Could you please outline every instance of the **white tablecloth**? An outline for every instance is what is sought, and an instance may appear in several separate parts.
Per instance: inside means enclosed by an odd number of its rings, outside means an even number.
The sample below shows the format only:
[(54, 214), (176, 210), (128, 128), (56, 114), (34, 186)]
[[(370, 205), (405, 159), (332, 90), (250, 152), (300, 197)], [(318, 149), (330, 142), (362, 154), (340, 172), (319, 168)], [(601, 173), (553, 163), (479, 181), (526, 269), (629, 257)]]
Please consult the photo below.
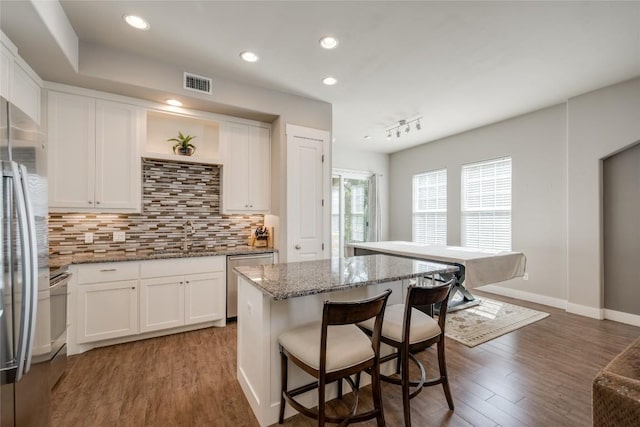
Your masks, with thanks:
[[(426, 245), (412, 242), (400, 241), (387, 241), (383, 242), (349, 243), (346, 248), (361, 248), (383, 253), (436, 261), (455, 263), (465, 266), (466, 274), (464, 286), (470, 288), (500, 282), (522, 276), (526, 267), (526, 258), (523, 253), (519, 252), (488, 250), (451, 246)], [(353, 255), (352, 249), (347, 255)]]

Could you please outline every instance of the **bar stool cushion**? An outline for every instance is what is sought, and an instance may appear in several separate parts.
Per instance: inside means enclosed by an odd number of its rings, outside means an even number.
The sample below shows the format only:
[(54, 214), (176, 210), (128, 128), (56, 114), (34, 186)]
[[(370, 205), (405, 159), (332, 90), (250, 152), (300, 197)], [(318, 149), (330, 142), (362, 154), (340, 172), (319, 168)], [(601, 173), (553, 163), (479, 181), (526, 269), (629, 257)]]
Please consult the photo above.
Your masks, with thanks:
[[(327, 362), (326, 371), (331, 372), (347, 368), (369, 360), (374, 357), (371, 341), (356, 325), (333, 325), (328, 327), (327, 334)], [(321, 322), (314, 322), (285, 332), (279, 336), (279, 343), (292, 355), (314, 369), (319, 369), (321, 338)]]
[[(433, 338), (440, 334), (441, 330), (436, 320), (424, 313), (414, 308), (413, 307), (411, 317), (410, 344), (412, 344)], [(382, 329), (382, 336), (397, 342), (403, 342), (402, 332), (405, 306), (403, 303), (387, 306), (384, 317)], [(359, 324), (362, 327), (368, 330), (373, 330), (375, 320), (373, 318)]]

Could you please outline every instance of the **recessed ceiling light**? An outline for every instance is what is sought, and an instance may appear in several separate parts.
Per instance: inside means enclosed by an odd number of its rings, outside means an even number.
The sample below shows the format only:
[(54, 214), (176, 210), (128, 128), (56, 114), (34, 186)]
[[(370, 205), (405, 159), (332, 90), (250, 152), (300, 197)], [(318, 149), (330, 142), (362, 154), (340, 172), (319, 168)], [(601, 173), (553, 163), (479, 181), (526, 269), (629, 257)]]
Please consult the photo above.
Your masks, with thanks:
[(183, 104), (179, 100), (173, 99), (167, 99), (166, 102), (169, 105), (177, 107), (181, 107)]
[(252, 62), (256, 62), (259, 60), (259, 56), (256, 54), (252, 52), (248, 51), (244, 51), (240, 53), (240, 56), (244, 61), (254, 63)]
[(328, 86), (334, 85), (337, 83), (337, 79), (333, 77), (330, 76), (325, 78), (321, 81), (326, 85), (330, 85)]
[(150, 27), (149, 23), (144, 19), (138, 16), (126, 14), (122, 16), (126, 23), (133, 27), (137, 29), (144, 30), (148, 30)]
[(338, 40), (335, 38), (331, 36), (326, 36), (320, 39), (320, 45), (325, 49), (331, 49), (335, 48), (338, 44)]

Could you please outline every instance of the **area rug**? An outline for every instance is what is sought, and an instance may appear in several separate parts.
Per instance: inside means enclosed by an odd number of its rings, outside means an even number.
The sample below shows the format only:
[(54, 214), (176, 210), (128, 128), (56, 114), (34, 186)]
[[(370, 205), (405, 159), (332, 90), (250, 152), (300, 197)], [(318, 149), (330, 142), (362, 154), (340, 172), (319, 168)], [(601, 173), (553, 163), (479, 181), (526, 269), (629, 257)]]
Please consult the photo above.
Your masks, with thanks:
[(486, 298), (475, 297), (481, 301), (479, 305), (456, 311), (447, 313), (446, 336), (469, 347), (473, 347), (545, 318), (550, 314)]

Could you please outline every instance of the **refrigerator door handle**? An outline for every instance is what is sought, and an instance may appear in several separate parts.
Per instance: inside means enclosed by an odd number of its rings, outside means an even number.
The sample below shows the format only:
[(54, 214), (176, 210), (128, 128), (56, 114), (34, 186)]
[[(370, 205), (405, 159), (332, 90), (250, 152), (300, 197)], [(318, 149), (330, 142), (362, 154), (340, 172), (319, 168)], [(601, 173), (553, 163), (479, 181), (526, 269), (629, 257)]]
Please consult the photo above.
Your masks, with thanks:
[(22, 276), (22, 294), (20, 324), (20, 330), (16, 355), (16, 361), (18, 366), (16, 374), (16, 382), (20, 380), (25, 372), (25, 364), (29, 339), (32, 295), (31, 297), (32, 284), (30, 260), (31, 256), (30, 251), (27, 245), (30, 245), (30, 240), (28, 226), (28, 220), (21, 176), (17, 163), (10, 162), (13, 179), (14, 194), (16, 201), (16, 210), (18, 221), (20, 248), (21, 252), (20, 255), (23, 266), (21, 270)]
[(31, 291), (31, 300), (29, 316), (28, 315), (29, 323), (27, 341), (27, 350), (25, 356), (25, 361), (24, 372), (25, 374), (29, 371), (31, 366), (32, 354), (36, 325), (38, 294), (38, 262), (37, 241), (34, 212), (28, 185), (28, 179), (27, 170), (24, 165), (20, 165), (19, 169), (27, 221), (29, 242), (28, 240), (29, 263), (25, 265), (25, 269), (29, 268), (31, 281), (29, 284)]

